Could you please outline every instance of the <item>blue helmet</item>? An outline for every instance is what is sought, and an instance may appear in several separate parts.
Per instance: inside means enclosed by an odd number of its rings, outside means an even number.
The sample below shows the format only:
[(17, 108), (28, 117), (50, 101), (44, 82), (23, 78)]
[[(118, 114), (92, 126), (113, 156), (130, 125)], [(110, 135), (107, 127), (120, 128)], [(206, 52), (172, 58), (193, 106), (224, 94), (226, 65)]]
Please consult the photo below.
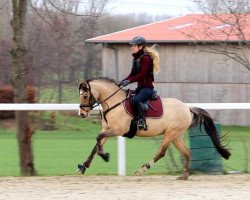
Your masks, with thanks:
[(144, 46), (146, 45), (146, 39), (144, 37), (140, 36), (137, 36), (133, 38), (129, 44), (133, 45)]

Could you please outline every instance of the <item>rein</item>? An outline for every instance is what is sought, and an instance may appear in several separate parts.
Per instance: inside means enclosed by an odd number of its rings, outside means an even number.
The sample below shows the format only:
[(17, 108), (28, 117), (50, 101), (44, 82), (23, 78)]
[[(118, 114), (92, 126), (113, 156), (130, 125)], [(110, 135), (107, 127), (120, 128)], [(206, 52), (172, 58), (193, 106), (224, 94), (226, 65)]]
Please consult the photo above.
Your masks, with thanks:
[(105, 111), (103, 111), (103, 116), (106, 122), (107, 122), (106, 116), (108, 112), (115, 108), (121, 104), (129, 98), (127, 96), (124, 100), (116, 104), (110, 108), (109, 108)]
[(113, 96), (119, 91), (123, 88), (119, 88), (119, 89), (115, 91), (115, 92), (105, 99), (103, 101), (99, 102), (98, 101), (98, 105), (102, 104), (104, 102), (109, 99)]

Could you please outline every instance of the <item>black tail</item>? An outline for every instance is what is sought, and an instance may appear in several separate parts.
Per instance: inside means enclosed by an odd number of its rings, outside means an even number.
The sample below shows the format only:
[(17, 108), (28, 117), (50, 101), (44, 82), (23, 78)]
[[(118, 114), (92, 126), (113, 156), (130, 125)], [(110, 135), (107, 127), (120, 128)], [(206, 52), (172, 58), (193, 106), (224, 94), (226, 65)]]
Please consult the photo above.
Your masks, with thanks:
[(214, 146), (218, 152), (223, 158), (228, 159), (231, 155), (231, 154), (228, 149), (225, 148), (225, 146), (222, 146), (221, 143), (218, 132), (216, 128), (212, 118), (207, 111), (204, 110), (200, 108), (195, 107), (191, 107), (190, 110), (194, 115), (193, 118), (192, 122), (190, 126), (192, 126), (198, 124), (203, 124), (206, 132), (208, 134), (212, 141)]

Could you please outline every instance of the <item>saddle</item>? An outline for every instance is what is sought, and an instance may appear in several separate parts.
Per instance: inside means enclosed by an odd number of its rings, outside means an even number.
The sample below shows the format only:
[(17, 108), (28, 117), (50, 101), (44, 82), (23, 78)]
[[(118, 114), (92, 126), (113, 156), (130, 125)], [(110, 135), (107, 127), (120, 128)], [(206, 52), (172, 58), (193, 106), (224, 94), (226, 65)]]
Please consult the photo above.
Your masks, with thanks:
[[(148, 118), (161, 118), (163, 115), (163, 108), (161, 99), (157, 94), (155, 90), (154, 92), (150, 99), (145, 102), (143, 102), (143, 108), (145, 112), (145, 117)], [(133, 96), (134, 95), (132, 90), (128, 90), (128, 96), (127, 100), (123, 102), (124, 107), (127, 113), (132, 117), (134, 116), (134, 113), (132, 105), (131, 100)]]
[[(163, 115), (163, 108), (161, 99), (157, 94), (155, 90), (153, 94), (151, 97), (148, 101), (144, 102), (143, 103), (143, 108), (145, 111), (145, 117), (148, 118), (161, 118)], [(131, 101), (134, 95), (132, 90), (128, 90), (127, 93), (127, 100), (124, 102), (123, 103), (125, 109), (128, 114), (133, 117), (134, 115), (133, 109)], [(126, 137), (130, 139), (134, 137), (137, 131), (137, 124), (133, 118), (130, 124), (130, 128), (128, 132), (123, 135), (123, 137)]]

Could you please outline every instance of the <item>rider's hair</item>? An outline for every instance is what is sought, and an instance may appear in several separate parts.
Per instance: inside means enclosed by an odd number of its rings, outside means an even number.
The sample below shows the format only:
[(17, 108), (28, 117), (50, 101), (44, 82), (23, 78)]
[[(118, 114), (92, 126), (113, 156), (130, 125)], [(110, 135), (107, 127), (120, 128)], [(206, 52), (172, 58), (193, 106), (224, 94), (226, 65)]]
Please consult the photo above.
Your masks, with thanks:
[(160, 70), (160, 64), (159, 66), (160, 59), (159, 54), (156, 48), (157, 47), (159, 46), (156, 44), (155, 44), (150, 47), (146, 47), (144, 48), (146, 53), (150, 54), (149, 55), (153, 60), (153, 70), (155, 74), (158, 74)]

